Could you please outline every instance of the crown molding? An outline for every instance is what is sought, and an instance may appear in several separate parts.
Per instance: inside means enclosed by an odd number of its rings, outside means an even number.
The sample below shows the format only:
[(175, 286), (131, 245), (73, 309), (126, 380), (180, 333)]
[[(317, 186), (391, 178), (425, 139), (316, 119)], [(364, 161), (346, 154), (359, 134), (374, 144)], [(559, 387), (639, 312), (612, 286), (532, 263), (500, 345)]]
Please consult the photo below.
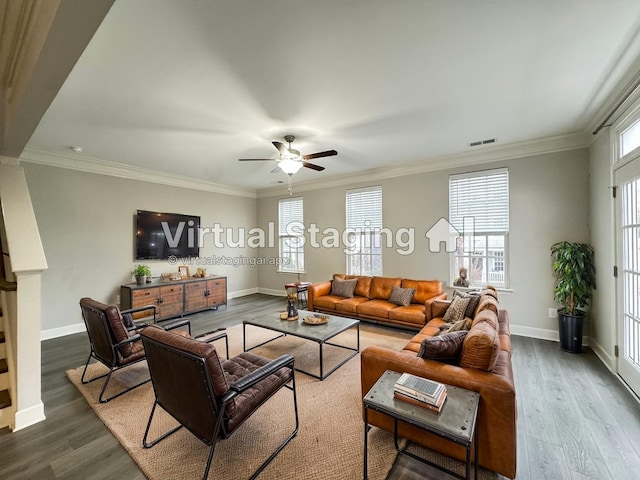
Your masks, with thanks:
[(86, 172), (112, 176), (122, 178), (209, 192), (256, 199), (257, 195), (255, 190), (233, 187), (183, 176), (141, 168), (115, 162), (100, 160), (85, 156), (75, 154), (71, 155), (50, 152), (27, 146), (20, 157), (20, 161)]
[[(591, 140), (586, 132), (572, 134), (550, 137), (530, 141), (497, 146), (489, 146), (469, 147), (469, 151), (461, 153), (430, 158), (417, 162), (391, 165), (345, 175), (330, 177), (320, 181), (312, 181), (294, 184), (295, 192), (309, 191), (365, 182), (378, 182), (386, 179), (435, 171), (528, 157), (589, 147)], [(264, 198), (282, 195), (282, 186), (259, 189), (257, 193), (257, 198)]]

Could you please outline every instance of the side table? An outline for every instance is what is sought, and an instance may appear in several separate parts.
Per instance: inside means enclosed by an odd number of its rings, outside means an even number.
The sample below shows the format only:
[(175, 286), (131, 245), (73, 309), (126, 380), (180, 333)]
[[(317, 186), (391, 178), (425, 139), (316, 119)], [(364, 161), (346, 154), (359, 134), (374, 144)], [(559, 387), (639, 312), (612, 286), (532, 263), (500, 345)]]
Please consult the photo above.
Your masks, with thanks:
[[(471, 480), (471, 448), (474, 447), (473, 463), (474, 467), (474, 478), (477, 478), (477, 462), (478, 448), (476, 423), (480, 397), (477, 392), (473, 392), (457, 387), (447, 385), (447, 398), (440, 413), (435, 412), (394, 398), (394, 386), (401, 374), (393, 371), (387, 370), (379, 379), (363, 399), (364, 415), (364, 479), (368, 479), (368, 410), (372, 409), (390, 416), (394, 421), (394, 443), (398, 452), (439, 469), (457, 478)], [(400, 447), (398, 441), (398, 421), (403, 421), (465, 447), (466, 451), (466, 476), (462, 476), (428, 460), (422, 458)]]

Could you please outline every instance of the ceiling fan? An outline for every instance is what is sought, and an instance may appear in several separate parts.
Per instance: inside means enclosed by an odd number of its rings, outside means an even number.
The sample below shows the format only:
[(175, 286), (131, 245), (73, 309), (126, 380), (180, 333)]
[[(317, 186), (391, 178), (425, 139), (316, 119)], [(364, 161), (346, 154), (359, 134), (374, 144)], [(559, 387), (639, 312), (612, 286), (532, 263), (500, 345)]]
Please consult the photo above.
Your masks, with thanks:
[(280, 170), (286, 173), (290, 176), (298, 172), (303, 167), (309, 168), (320, 172), (326, 168), (324, 167), (307, 162), (307, 160), (324, 157), (337, 155), (339, 153), (335, 150), (331, 150), (304, 155), (301, 155), (299, 150), (292, 148), (292, 144), (296, 137), (292, 135), (285, 135), (284, 139), (288, 144), (287, 148), (283, 143), (276, 141), (271, 142), (280, 154), (280, 159), (239, 159), (239, 161), (273, 161), (277, 162), (277, 167), (271, 172), (273, 173)]

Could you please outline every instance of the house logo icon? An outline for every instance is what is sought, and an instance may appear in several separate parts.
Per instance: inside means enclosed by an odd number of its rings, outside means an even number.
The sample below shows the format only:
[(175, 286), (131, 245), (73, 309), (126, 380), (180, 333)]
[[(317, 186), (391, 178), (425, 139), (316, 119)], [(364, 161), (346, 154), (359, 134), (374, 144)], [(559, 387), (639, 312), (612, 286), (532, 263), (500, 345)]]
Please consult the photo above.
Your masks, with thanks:
[(460, 237), (459, 231), (454, 227), (442, 216), (425, 234), (425, 236), (429, 242), (429, 251), (435, 253), (441, 252), (442, 244), (443, 242), (445, 245), (445, 251), (448, 253), (452, 253), (456, 251), (457, 238)]

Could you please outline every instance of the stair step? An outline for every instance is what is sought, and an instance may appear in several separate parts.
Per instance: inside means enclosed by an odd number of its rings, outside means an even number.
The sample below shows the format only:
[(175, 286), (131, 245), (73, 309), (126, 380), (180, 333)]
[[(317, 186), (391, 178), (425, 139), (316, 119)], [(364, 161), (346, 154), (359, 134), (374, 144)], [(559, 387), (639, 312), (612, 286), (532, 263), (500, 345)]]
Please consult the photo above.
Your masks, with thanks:
[(8, 365), (6, 359), (0, 359), (0, 374), (7, 373), (8, 371)]
[(0, 392), (0, 409), (3, 409), (8, 407), (11, 406), (11, 400), (10, 395), (8, 390), (3, 390), (1, 391)]

